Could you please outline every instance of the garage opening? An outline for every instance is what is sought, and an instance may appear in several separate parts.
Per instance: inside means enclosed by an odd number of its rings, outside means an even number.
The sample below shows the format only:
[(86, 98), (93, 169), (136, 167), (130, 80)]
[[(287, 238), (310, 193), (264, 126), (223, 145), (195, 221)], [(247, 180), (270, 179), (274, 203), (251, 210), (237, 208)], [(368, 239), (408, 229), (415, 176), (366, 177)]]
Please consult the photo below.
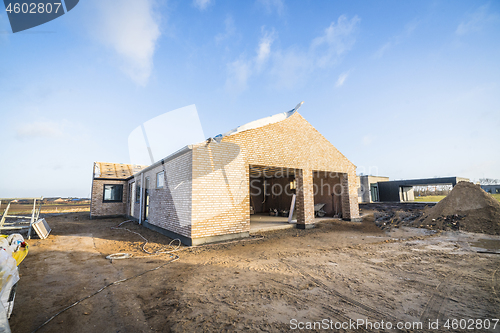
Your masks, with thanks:
[(314, 201), (315, 207), (315, 218), (342, 218), (342, 179), (345, 175), (343, 173), (324, 171), (313, 171), (313, 178)]
[(293, 208), (292, 220), (289, 224), (289, 217), (293, 198), (296, 193), (295, 169), (281, 167), (250, 165), (250, 170), (249, 174), (250, 180), (250, 231), (255, 232), (261, 230), (269, 230), (276, 229), (293, 228), (296, 221), (296, 213)]

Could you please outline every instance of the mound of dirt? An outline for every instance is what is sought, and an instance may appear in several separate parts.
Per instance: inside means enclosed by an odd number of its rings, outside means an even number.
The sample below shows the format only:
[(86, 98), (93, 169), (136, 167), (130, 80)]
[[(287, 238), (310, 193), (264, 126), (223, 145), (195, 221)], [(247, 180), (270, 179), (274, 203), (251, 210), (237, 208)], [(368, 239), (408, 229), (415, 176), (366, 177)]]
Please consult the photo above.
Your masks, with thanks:
[(413, 222), (414, 226), (420, 226), (427, 227), (431, 229), (452, 230), (459, 230), (496, 235), (500, 235), (500, 203), (483, 190), (479, 186), (469, 182), (459, 182), (447, 196), (432, 208), (427, 210), (423, 218)]

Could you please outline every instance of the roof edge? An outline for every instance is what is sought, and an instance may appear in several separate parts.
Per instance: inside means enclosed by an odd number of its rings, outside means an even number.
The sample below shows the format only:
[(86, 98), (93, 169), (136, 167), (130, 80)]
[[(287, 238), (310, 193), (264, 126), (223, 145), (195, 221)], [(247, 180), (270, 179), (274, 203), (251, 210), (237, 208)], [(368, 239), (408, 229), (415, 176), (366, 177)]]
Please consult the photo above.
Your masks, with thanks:
[[(270, 116), (255, 120), (235, 128), (222, 134), (220, 134), (214, 137), (213, 140), (220, 142), (223, 138), (229, 136), (246, 131), (263, 127), (275, 123), (282, 121), (292, 116), (302, 106), (304, 102), (303, 101), (297, 104), (295, 108), (289, 111), (280, 113)], [(208, 140), (212, 140), (210, 137)]]
[(143, 173), (152, 169), (159, 165), (169, 161), (184, 154), (193, 149), (193, 145), (187, 145), (168, 156), (154, 163), (143, 169), (131, 176), (125, 180), (129, 180), (136, 177), (142, 173)]

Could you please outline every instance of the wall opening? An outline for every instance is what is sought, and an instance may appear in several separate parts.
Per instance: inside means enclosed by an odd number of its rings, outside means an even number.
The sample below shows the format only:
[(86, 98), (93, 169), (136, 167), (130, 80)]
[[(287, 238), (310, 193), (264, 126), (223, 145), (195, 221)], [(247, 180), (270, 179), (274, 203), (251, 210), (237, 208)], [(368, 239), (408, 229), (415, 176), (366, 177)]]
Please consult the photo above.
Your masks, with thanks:
[[(249, 179), (250, 207), (250, 213), (251, 229), (257, 224), (261, 226), (273, 226), (289, 224), (288, 220), (290, 213), (293, 198), (296, 193), (296, 188), (295, 169), (279, 167), (250, 165)], [(296, 208), (291, 219), (296, 221)]]
[(315, 210), (315, 217), (333, 217), (342, 218), (342, 193), (343, 189), (341, 180), (344, 174), (343, 173), (324, 171), (313, 171), (313, 186)]

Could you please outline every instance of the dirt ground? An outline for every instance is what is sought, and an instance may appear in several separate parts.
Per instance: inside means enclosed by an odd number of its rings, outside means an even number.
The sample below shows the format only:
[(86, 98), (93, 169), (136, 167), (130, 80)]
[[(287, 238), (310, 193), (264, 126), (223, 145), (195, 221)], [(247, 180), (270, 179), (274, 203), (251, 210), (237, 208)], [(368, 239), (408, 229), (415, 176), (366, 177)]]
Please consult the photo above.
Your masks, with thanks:
[[(32, 332), (53, 315), (76, 301), (94, 293), (109, 283), (139, 274), (163, 265), (136, 278), (111, 286), (64, 312), (37, 331), (44, 332), (274, 332), (296, 331), (308, 322), (328, 321), (328, 325), (344, 324), (344, 329), (330, 330), (337, 332), (399, 332), (449, 332), (457, 330), (442, 327), (448, 319), (490, 319), (490, 330), (478, 329), (474, 331), (500, 332), (500, 324), (493, 330), (493, 319), (500, 318), (500, 255), (477, 252), (479, 246), (495, 250), (500, 243), (500, 237), (452, 231), (434, 233), (425, 229), (398, 228), (386, 233), (369, 222), (360, 223), (339, 221), (324, 222), (309, 230), (290, 229), (266, 233), (247, 241), (185, 249), (177, 252), (178, 260), (168, 263), (172, 258), (168, 255), (110, 261), (104, 257), (121, 251), (138, 256), (147, 255), (140, 250), (143, 241), (138, 235), (122, 230), (110, 229), (125, 219), (88, 220), (88, 213), (71, 213), (45, 217), (53, 231), (46, 240), (33, 239), (29, 241), (30, 252), (20, 267), (21, 278), (10, 323), (13, 333)], [(122, 226), (141, 234), (149, 240), (148, 250), (159, 249), (170, 242), (168, 238), (130, 222)], [(396, 330), (397, 322), (409, 324), (422, 322), (422, 328)], [(348, 327), (349, 320), (369, 320), (373, 326)], [(382, 320), (393, 325), (393, 330), (375, 329)], [(439, 330), (428, 329), (429, 320), (438, 321)]]

